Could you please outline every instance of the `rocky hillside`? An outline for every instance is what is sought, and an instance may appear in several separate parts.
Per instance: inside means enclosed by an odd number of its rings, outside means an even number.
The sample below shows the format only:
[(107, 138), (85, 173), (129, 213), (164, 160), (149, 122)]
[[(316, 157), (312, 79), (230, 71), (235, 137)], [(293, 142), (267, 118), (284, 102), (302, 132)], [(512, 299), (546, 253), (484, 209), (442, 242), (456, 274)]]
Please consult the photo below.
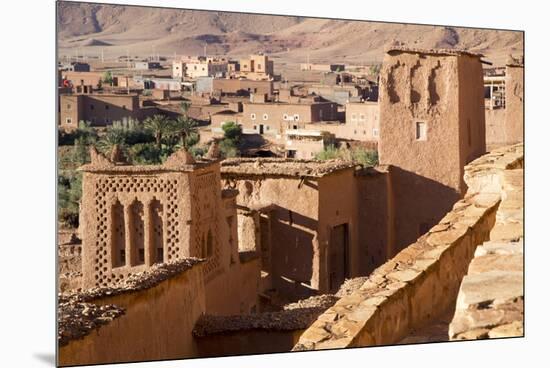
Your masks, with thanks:
[(205, 46), (209, 55), (222, 54), (237, 56), (263, 51), (285, 62), (305, 62), (307, 56), (313, 62), (328, 62), (367, 63), (381, 60), (384, 47), (394, 39), (416, 47), (466, 48), (486, 54), (488, 59), (498, 64), (505, 62), (507, 55), (522, 53), (523, 45), (522, 33), (518, 32), (488, 30), (355, 21), (347, 21), (298, 17), (256, 15), (233, 13), (197, 11), (95, 4), (58, 3), (58, 31), (60, 54), (74, 55), (74, 50), (78, 49), (79, 54), (98, 55), (103, 51), (107, 58), (126, 54), (127, 49), (131, 55), (148, 56), (154, 51), (162, 55), (185, 54), (202, 54)]

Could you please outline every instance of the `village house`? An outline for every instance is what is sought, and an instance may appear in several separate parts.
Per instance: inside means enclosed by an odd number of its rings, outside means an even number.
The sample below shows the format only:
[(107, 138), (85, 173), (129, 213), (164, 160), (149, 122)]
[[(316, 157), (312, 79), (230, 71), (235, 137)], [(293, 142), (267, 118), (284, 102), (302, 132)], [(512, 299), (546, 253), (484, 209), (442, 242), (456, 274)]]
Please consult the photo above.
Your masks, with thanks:
[[(228, 63), (226, 59), (221, 58), (205, 57), (199, 57), (194, 60), (190, 60), (186, 61), (184, 65), (176, 61), (175, 66), (173, 63), (173, 72), (175, 67), (183, 67), (185, 72), (184, 73), (185, 77), (189, 78), (194, 79), (201, 77), (224, 77), (227, 73), (227, 67)], [(181, 73), (176, 70), (176, 74), (172, 76), (176, 77)]]
[(304, 63), (300, 64), (300, 70), (303, 71), (314, 71), (331, 72), (335, 72), (344, 71), (346, 67), (345, 64), (321, 64), (307, 63)]
[(252, 94), (263, 95), (267, 95), (267, 99), (271, 99), (273, 92), (273, 82), (268, 80), (259, 80), (237, 79), (221, 79), (217, 78), (212, 80), (212, 90), (222, 96), (248, 96)]
[(380, 125), (379, 116), (379, 106), (377, 102), (363, 102), (359, 103), (347, 103), (345, 106), (345, 123), (344, 128), (337, 133), (338, 138), (342, 138), (360, 141), (378, 141)]
[(327, 102), (297, 103), (285, 103), (268, 102), (264, 103), (244, 103), (242, 117), (243, 132), (250, 133), (255, 133), (279, 139), (286, 129), (303, 129), (307, 123), (328, 120), (335, 120), (337, 113), (337, 107), (335, 103)]
[(186, 63), (182, 60), (173, 60), (172, 63), (172, 72), (171, 74), (173, 79), (183, 80), (185, 76)]
[(242, 59), (239, 62), (240, 70), (238, 74), (240, 78), (241, 77), (252, 80), (272, 80), (274, 75), (274, 65), (272, 60), (269, 60), (268, 56), (261, 54), (256, 55), (250, 55), (248, 58)]
[(235, 79), (224, 78), (202, 77), (196, 79), (195, 93), (204, 93), (215, 94), (221, 96), (249, 96), (252, 94), (256, 94), (267, 95), (268, 100), (272, 98), (274, 89), (273, 88), (273, 81), (263, 80)]
[(307, 123), (304, 128), (307, 130), (330, 133), (340, 140), (348, 140), (364, 142), (371, 142), (376, 143), (379, 138), (379, 129), (380, 125), (379, 116), (379, 106), (377, 102), (360, 102), (356, 103), (347, 103), (345, 106), (345, 122), (337, 120), (331, 121), (322, 121)]
[(211, 115), (211, 122), (210, 127), (212, 132), (223, 133), (222, 126), (227, 123), (232, 122), (242, 126), (242, 114), (237, 111), (231, 110), (226, 109), (215, 113)]
[(88, 63), (78, 62), (69, 62), (60, 65), (60, 69), (64, 71), (73, 72), (90, 72), (90, 66)]
[(488, 147), (494, 148), (506, 145), (517, 143), (523, 140), (523, 61), (510, 57), (504, 70), (498, 75), (489, 75), (484, 77), (485, 93), (486, 138)]
[(61, 128), (66, 129), (73, 129), (77, 128), (80, 121), (90, 122), (94, 126), (104, 126), (112, 124), (115, 121), (123, 121), (132, 119), (136, 120), (140, 120), (144, 117), (144, 113), (140, 107), (138, 94), (132, 94), (128, 95), (122, 94), (69, 94), (67, 95), (60, 95), (60, 100), (59, 123)]
[(285, 152), (285, 157), (289, 158), (304, 159), (312, 159), (320, 152), (332, 145), (335, 146), (336, 139), (334, 134), (324, 131), (311, 130), (306, 128), (307, 129), (287, 129), (284, 136)]
[(69, 71), (62, 71), (62, 78), (68, 82), (72, 88), (76, 88), (76, 86), (90, 86), (94, 89), (98, 89), (102, 86), (103, 73), (99, 72)]
[(139, 70), (147, 70), (158, 69), (162, 68), (160, 62), (152, 61), (139, 61), (134, 63), (134, 69)]
[(350, 163), (276, 159), (242, 159), (223, 160), (221, 170), (224, 187), (238, 190), (237, 203), (239, 210), (239, 241), (243, 243), (243, 247), (253, 247), (261, 251), (262, 267), (262, 291), (273, 289), (278, 293), (294, 298), (310, 295), (317, 291), (336, 290), (345, 279), (358, 274), (358, 263), (359, 245), (357, 237), (358, 226), (355, 192), (354, 165)]

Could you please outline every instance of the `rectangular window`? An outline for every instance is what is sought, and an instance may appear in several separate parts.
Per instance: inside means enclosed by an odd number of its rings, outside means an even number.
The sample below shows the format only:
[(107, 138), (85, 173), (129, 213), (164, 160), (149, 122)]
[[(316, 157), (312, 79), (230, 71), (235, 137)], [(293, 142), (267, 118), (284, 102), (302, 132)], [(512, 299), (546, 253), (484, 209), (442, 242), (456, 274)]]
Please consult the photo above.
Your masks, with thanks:
[(424, 122), (416, 122), (416, 140), (423, 141), (425, 141), (427, 138), (427, 130), (426, 123)]
[(373, 137), (377, 137), (379, 136), (379, 132), (378, 129), (374, 128), (373, 129), (372, 134), (373, 132)]
[(70, 118), (66, 118), (66, 124), (71, 124), (72, 123), (72, 119)]

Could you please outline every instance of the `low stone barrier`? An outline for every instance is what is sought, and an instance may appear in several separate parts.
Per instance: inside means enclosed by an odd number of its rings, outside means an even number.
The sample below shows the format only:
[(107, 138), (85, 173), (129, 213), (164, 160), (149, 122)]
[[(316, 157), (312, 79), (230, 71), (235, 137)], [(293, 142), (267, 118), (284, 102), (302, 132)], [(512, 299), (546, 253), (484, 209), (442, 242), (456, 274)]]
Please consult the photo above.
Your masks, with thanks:
[(185, 259), (171, 264), (161, 264), (139, 274), (135, 274), (111, 287), (93, 288), (80, 292), (60, 295), (58, 313), (58, 364), (62, 366), (71, 365), (84, 365), (162, 359), (178, 359), (198, 356), (196, 343), (192, 335), (193, 326), (205, 310), (203, 271), (201, 261), (194, 259)]
[(444, 218), (426, 234), (374, 271), (360, 289), (342, 298), (318, 318), (302, 335), (293, 350), (312, 350), (392, 344), (401, 340), (415, 329), (419, 328), (454, 306), (460, 284), (467, 271), (477, 245), (489, 240), (489, 235), (495, 224), (497, 208), (501, 200), (501, 171), (523, 166), (523, 145), (517, 145), (500, 149), (474, 161), (465, 168), (465, 180), (469, 189), (464, 199), (458, 201)]
[(523, 291), (523, 169), (519, 168), (509, 170), (505, 170), (500, 173), (502, 200), (496, 213), (496, 224), (490, 234), (490, 241), (484, 243), (477, 248), (467, 274), (462, 281), (457, 300), (454, 317), (449, 327), (449, 339), (455, 340), (523, 336), (524, 301)]

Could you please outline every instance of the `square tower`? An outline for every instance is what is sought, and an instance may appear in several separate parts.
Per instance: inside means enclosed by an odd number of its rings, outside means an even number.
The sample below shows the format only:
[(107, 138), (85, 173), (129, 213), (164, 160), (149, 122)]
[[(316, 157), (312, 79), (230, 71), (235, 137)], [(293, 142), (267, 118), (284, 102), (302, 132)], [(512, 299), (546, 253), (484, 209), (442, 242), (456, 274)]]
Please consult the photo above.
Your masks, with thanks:
[(188, 152), (182, 150), (175, 153), (162, 165), (135, 166), (126, 164), (115, 155), (109, 160), (92, 149), (91, 154), (92, 162), (78, 169), (83, 172), (83, 189), (81, 213), (83, 287), (103, 286), (124, 279), (133, 273), (144, 271), (156, 263), (162, 263), (189, 257), (206, 258), (205, 277), (218, 271), (223, 266), (221, 260), (220, 218), (221, 198), (220, 170), (218, 161), (206, 161), (196, 162)]
[(463, 180), (464, 165), (485, 153), (485, 125), (483, 83), (481, 55), (459, 50), (424, 50), (395, 47), (386, 52), (380, 76), (380, 122), (379, 151), (380, 163), (392, 165), (396, 168), (392, 177), (396, 207), (397, 249), (403, 247), (416, 239), (437, 222), (466, 191), (466, 186)]

